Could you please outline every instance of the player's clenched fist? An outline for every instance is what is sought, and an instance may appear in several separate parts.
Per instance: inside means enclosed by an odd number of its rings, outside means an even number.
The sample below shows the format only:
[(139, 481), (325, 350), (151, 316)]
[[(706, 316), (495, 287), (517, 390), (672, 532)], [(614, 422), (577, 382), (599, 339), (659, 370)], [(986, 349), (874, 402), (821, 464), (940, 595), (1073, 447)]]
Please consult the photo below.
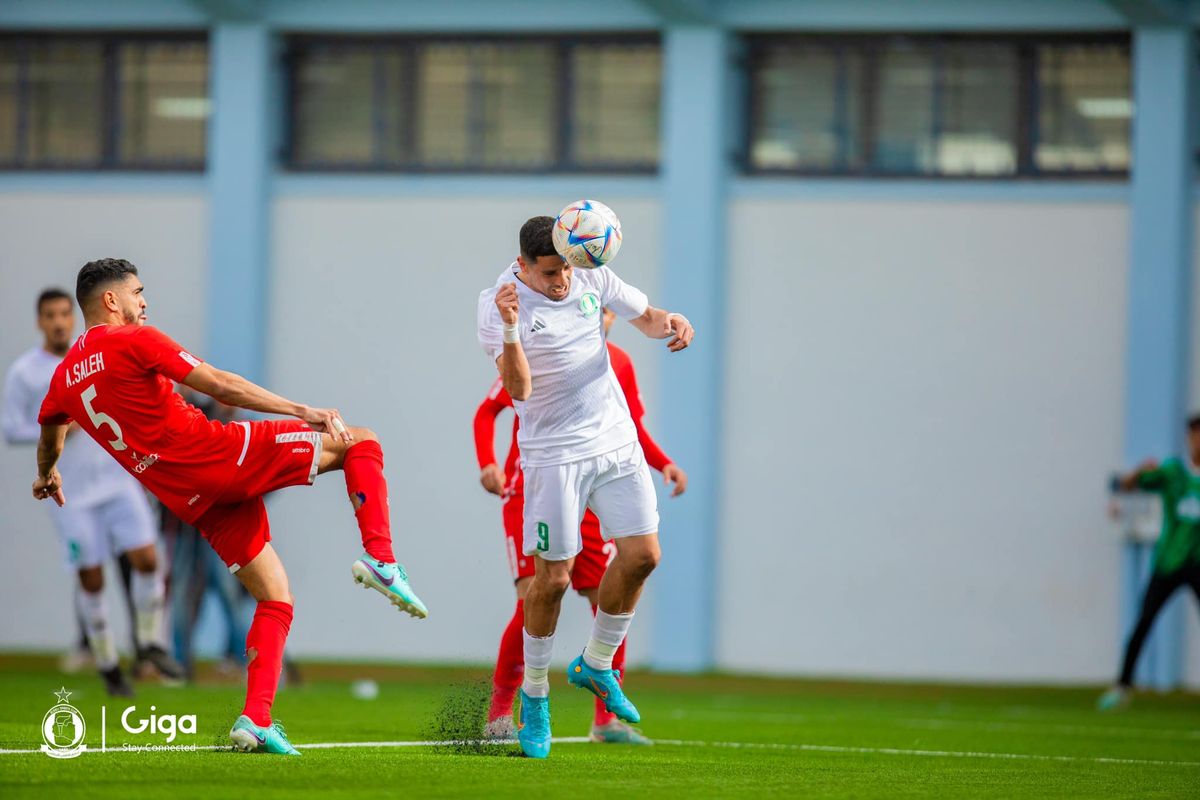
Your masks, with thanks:
[(52, 468), (48, 476), (43, 477), (39, 476), (33, 485), (32, 489), (34, 497), (39, 500), (52, 498), (60, 508), (65, 504), (65, 497), (63, 491), (62, 477), (56, 468)]
[(495, 302), (499, 310), (502, 321), (507, 325), (517, 325), (519, 305), (517, 289), (515, 283), (508, 283), (497, 291)]

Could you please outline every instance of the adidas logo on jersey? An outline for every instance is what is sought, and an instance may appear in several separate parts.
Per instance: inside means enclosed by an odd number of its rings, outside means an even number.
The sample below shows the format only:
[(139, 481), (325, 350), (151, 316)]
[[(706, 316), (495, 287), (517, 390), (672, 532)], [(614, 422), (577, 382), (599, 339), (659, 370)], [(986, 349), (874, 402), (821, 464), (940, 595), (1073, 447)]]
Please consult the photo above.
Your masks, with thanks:
[(546, 328), (545, 323), (540, 320), (535, 319), (533, 325), (531, 329), (531, 333), (536, 333)]

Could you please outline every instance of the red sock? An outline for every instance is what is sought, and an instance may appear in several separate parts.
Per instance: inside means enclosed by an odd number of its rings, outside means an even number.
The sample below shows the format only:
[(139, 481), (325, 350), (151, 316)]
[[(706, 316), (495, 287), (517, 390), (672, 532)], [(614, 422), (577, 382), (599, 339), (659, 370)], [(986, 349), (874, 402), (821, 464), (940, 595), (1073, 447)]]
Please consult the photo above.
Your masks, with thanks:
[[(608, 724), (616, 720), (616, 716), (606, 709), (602, 700), (597, 697), (595, 702), (594, 725), (601, 726)], [(613, 656), (613, 668), (619, 672), (619, 683), (623, 684), (625, 663), (626, 643), (624, 639)], [(596, 614), (597, 606), (592, 604), (592, 614)]]
[(383, 452), (378, 442), (369, 440), (360, 442), (348, 448), (344, 457), (343, 468), (349, 496), (354, 509), (365, 551), (376, 560), (392, 563), (396, 560), (392, 549), (387, 487), (383, 472)]
[(522, 682), (524, 670), (523, 653), (523, 600), (517, 599), (514, 613), (502, 635), (493, 680), (493, 688), (490, 708), (488, 714), (489, 722), (512, 714), (515, 694)]
[(247, 716), (257, 725), (265, 727), (271, 724), (270, 710), (274, 700), (280, 677), (284, 647), (293, 617), (293, 605), (278, 601), (260, 601), (257, 606), (246, 640), (247, 670), (247, 691), (246, 700), (242, 713)]

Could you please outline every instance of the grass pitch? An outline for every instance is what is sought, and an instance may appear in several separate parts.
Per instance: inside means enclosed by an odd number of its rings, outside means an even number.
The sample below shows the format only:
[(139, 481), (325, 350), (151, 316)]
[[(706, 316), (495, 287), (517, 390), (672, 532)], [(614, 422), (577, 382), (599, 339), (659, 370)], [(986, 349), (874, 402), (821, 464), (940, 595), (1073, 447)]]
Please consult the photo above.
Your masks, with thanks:
[[(310, 665), (306, 685), (282, 689), (274, 709), (295, 744), (397, 742), (406, 745), (309, 748), (300, 759), (202, 749), (192, 752), (127, 752), (123, 743), (160, 744), (165, 736), (125, 733), (119, 719), (128, 702), (110, 702), (94, 676), (60, 676), (46, 658), (4, 657), (0, 659), (0, 749), (35, 750), (42, 744), (40, 725), (61, 684), (74, 691), (69, 701), (85, 715), (89, 751), (101, 746), (101, 705), (107, 706), (107, 753), (88, 752), (70, 760), (54, 760), (38, 752), (0, 754), (0, 797), (172, 797), (322, 798), (341, 797), (589, 797), (604, 793), (637, 797), (1071, 797), (1200, 797), (1200, 697), (1140, 695), (1131, 709), (1107, 716), (1092, 711), (1097, 689), (994, 688), (776, 680), (721, 676), (687, 677), (633, 673), (627, 687), (644, 715), (643, 731), (659, 741), (653, 748), (557, 742), (548, 761), (521, 759), (515, 746), (478, 747), (466, 742), (437, 747), (408, 744), (432, 739), (461, 739), (482, 712), (486, 670)], [(174, 744), (224, 747), (227, 730), (240, 709), (241, 686), (203, 682), (180, 690), (141, 684), (131, 720), (166, 714), (197, 715), (197, 735), (177, 735)], [(567, 686), (564, 678), (553, 683), (552, 704), (555, 736), (586, 736), (591, 716), (591, 696)], [(357, 678), (376, 678), (381, 689), (376, 700), (355, 700), (349, 686)]]

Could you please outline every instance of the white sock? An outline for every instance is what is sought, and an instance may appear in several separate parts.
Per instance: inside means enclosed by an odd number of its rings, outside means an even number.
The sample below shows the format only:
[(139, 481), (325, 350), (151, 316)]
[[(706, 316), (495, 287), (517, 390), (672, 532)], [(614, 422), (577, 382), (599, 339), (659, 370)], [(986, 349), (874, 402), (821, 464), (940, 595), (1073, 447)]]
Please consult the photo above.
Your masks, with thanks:
[(93, 593), (80, 588), (76, 594), (79, 611), (83, 620), (86, 634), (97, 668), (101, 671), (106, 671), (118, 665), (118, 659), (114, 637), (109, 623), (107, 606), (102, 592)]
[(611, 670), (614, 655), (627, 634), (634, 615), (632, 611), (627, 614), (609, 614), (597, 608), (591, 636), (582, 656), (589, 667), (598, 670)]
[(136, 636), (139, 647), (155, 646), (164, 647), (162, 632), (163, 628), (164, 598), (164, 585), (157, 571), (151, 572), (143, 572), (132, 570), (130, 590), (135, 612)]
[(523, 689), (526, 695), (533, 697), (547, 697), (549, 693), (548, 673), (551, 661), (554, 634), (544, 637), (533, 636), (527, 631), (523, 629), (523, 647), (525, 666)]

